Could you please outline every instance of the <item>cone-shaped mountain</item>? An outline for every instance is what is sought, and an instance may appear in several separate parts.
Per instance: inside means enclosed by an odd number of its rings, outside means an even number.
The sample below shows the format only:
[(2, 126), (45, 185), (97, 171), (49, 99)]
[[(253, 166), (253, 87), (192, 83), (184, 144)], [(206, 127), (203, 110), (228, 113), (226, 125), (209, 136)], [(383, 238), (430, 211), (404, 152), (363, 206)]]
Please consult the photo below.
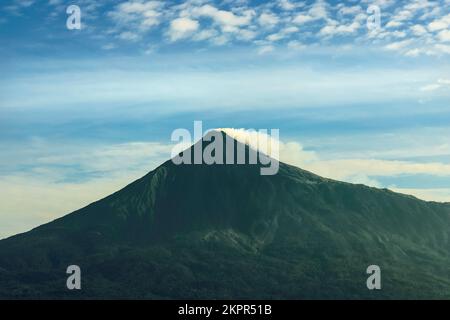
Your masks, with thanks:
[[(260, 175), (261, 164), (175, 164), (169, 160), (156, 169), (116, 193), (56, 220), (25, 233), (0, 241), (0, 298), (307, 298), (450, 298), (450, 205), (423, 201), (410, 196), (374, 188), (331, 180), (280, 162), (278, 174)], [(79, 265), (82, 271), (83, 289), (71, 291), (66, 288), (67, 265)], [(369, 265), (378, 265), (382, 271), (382, 290), (368, 290), (366, 269)], [(202, 151), (209, 143), (200, 141)], [(246, 145), (247, 154), (252, 150)], [(224, 145), (224, 161), (227, 151)]]

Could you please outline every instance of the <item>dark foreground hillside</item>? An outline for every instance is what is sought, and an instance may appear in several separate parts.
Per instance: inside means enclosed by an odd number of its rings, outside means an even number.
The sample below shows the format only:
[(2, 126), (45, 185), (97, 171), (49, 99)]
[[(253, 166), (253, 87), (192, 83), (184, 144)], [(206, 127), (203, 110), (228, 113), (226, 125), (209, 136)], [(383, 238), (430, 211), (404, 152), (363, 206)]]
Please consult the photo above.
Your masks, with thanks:
[[(325, 299), (348, 298), (356, 299), (403, 298), (450, 298), (450, 205), (422, 201), (412, 197), (383, 190), (329, 180), (283, 163), (275, 176), (260, 176), (259, 165), (174, 165), (170, 160), (145, 176), (112, 195), (59, 219), (28, 232), (0, 241), (0, 298), (130, 298), (147, 299), (172, 298)], [(82, 272), (82, 290), (69, 291), (66, 287), (66, 267), (73, 264), (80, 265)], [(381, 266), (382, 290), (369, 291), (366, 286), (366, 268), (373, 264)]]

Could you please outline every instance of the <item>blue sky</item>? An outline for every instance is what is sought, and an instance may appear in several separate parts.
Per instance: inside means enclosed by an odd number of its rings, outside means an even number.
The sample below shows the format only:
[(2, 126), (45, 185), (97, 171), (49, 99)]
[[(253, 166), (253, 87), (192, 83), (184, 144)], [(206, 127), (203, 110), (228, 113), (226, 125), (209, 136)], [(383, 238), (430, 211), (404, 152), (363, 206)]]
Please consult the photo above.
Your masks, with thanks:
[[(279, 128), (285, 151), (284, 160), (327, 177), (379, 187), (386, 187), (428, 200), (450, 201), (450, 0), (428, 1), (355, 0), (349, 1), (269, 1), (179, 1), (7, 0), (0, 3), (0, 147), (4, 150), (0, 159), (0, 238), (23, 231), (83, 206), (116, 190), (152, 169), (170, 156), (170, 133), (177, 128), (192, 129), (194, 120), (202, 120), (205, 128)], [(81, 30), (68, 30), (66, 8), (74, 3), (81, 9)], [(368, 28), (367, 21), (373, 13), (367, 11), (371, 5), (380, 9), (380, 28)]]

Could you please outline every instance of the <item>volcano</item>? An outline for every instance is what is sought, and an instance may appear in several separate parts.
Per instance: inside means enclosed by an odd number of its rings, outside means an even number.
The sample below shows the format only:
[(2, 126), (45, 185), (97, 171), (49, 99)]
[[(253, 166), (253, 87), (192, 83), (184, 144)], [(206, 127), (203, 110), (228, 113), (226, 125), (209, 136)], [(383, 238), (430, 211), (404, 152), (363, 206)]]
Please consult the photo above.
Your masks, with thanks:
[[(450, 298), (450, 204), (424, 201), (385, 189), (379, 189), (327, 179), (282, 162), (276, 175), (260, 175), (261, 164), (208, 165), (204, 164), (175, 164), (170, 160), (116, 193), (56, 220), (27, 232), (0, 241), (0, 299), (89, 299), (112, 298), (153, 299), (435, 299)], [(68, 290), (66, 269), (71, 264), (81, 268), (82, 290)], [(366, 271), (369, 265), (378, 265), (381, 271), (381, 290), (369, 290), (365, 282), (369, 276)]]

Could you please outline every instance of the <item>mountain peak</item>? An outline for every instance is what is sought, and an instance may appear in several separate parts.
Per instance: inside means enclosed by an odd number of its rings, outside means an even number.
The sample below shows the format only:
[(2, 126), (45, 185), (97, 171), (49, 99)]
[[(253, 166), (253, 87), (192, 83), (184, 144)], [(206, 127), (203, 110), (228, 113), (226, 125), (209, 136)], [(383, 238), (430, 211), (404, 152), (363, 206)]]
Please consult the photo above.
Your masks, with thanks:
[(206, 132), (204, 136), (187, 149), (175, 154), (172, 158), (172, 162), (177, 165), (184, 164), (226, 165), (242, 165), (246, 164), (251, 165), (257, 165), (260, 169), (262, 175), (273, 175), (277, 173), (279, 168), (278, 153), (278, 141), (267, 134), (266, 131), (261, 132), (240, 130), (224, 129), (214, 129)]
[(247, 145), (253, 149), (257, 151), (262, 152), (267, 155), (278, 158), (278, 154), (275, 154), (274, 149), (279, 149), (279, 134), (278, 129), (271, 129), (270, 131), (266, 129), (261, 129), (257, 130), (240, 128), (216, 128), (209, 131), (221, 132), (233, 139), (243, 144)]

